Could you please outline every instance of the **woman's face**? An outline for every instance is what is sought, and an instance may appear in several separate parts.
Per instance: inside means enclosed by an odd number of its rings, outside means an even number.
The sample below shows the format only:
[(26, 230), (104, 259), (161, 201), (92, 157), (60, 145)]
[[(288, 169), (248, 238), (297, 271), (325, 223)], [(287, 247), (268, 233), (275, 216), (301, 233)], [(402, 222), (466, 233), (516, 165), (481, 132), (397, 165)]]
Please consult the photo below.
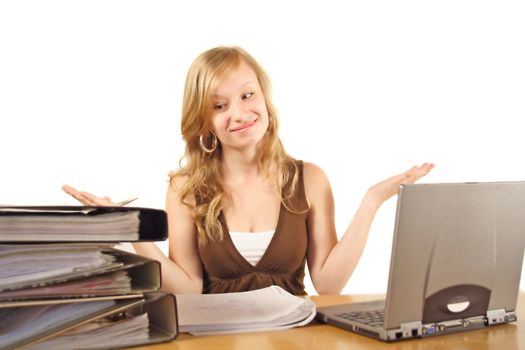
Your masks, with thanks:
[(255, 73), (247, 64), (241, 63), (238, 67), (228, 72), (219, 80), (216, 88), (212, 96), (213, 111), (212, 118), (213, 129), (220, 142), (224, 151), (228, 149), (242, 150), (252, 146), (256, 146), (264, 136), (269, 124), (268, 112), (266, 106), (265, 100)]

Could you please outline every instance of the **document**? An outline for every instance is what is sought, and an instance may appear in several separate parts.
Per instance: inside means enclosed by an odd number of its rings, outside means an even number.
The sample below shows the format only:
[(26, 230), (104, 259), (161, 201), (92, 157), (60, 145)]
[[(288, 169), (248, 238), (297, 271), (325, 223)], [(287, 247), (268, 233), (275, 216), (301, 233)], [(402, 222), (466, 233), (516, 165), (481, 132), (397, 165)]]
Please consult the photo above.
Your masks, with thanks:
[(246, 292), (190, 295), (184, 294), (176, 295), (179, 320), (179, 331), (198, 335), (275, 330), (284, 329), (306, 325), (315, 317), (316, 311), (315, 304), (310, 300), (295, 296), (277, 286), (271, 286), (266, 288)]
[(131, 280), (126, 271), (122, 270), (118, 270), (109, 273), (81, 278), (66, 282), (37, 287), (8, 291), (0, 292), (0, 301), (9, 300), (13, 300), (34, 299), (38, 298), (42, 299), (57, 298), (86, 297), (91, 297), (101, 295), (115, 295), (132, 293)]
[(116, 262), (114, 257), (104, 253), (102, 249), (105, 245), (95, 244), (27, 244), (25, 245), (0, 245), (0, 265), (3, 267), (0, 270), (0, 291), (12, 289), (23, 286), (38, 285), (39, 282), (86, 271), (90, 271), (104, 268), (121, 266), (123, 263)]
[(51, 350), (70, 349), (118, 349), (126, 347), (172, 341), (177, 335), (177, 313), (174, 295), (161, 292), (154, 292), (145, 294), (142, 299), (124, 300), (106, 300), (26, 306), (18, 307), (0, 308), (0, 349), (4, 350), (25, 349)]
[(85, 324), (65, 333), (49, 339), (30, 345), (23, 349), (30, 350), (68, 350), (72, 348), (71, 344), (75, 344), (75, 348), (80, 349), (99, 349), (103, 343), (103, 348), (120, 348), (133, 345), (147, 343), (149, 339), (149, 326), (148, 315), (145, 313), (139, 316), (128, 316), (120, 320), (105, 319)]
[(32, 307), (8, 308), (0, 309), (0, 348), (7, 348), (18, 347), (17, 343), (50, 331), (53, 329), (67, 326), (71, 322), (83, 315), (99, 312), (115, 304), (111, 299), (110, 301), (89, 302), (66, 304), (45, 305)]

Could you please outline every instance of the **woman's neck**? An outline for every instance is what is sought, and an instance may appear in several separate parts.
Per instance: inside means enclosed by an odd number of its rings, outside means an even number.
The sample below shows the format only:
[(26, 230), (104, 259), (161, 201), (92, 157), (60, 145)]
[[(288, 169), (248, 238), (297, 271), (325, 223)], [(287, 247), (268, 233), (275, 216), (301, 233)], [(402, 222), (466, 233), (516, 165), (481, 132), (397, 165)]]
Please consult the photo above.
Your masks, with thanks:
[(261, 155), (254, 150), (252, 151), (245, 151), (241, 152), (231, 151), (223, 153), (222, 166), (222, 170), (224, 177), (227, 182), (236, 182), (259, 177), (261, 173), (261, 169), (259, 167)]
[(221, 168), (225, 184), (234, 185), (239, 185), (262, 181), (266, 182), (269, 180), (268, 175), (272, 178), (272, 174), (275, 167), (271, 166), (268, 170), (271, 174), (266, 174), (264, 170), (260, 168), (260, 163), (262, 155), (260, 151), (255, 149), (248, 149), (241, 152), (234, 150), (228, 150), (227, 152), (223, 152), (222, 157), (222, 164)]

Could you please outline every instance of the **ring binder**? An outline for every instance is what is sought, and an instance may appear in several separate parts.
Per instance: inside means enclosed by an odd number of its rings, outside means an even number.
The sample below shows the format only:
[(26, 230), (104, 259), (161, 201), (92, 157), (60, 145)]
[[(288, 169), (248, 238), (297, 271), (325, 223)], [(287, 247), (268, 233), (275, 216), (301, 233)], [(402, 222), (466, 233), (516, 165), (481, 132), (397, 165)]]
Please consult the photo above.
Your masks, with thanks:
[(0, 242), (18, 243), (53, 242), (124, 242), (147, 241), (161, 241), (167, 239), (167, 215), (164, 210), (138, 207), (101, 207), (79, 206), (0, 206)]
[[(161, 268), (159, 262), (139, 255), (113, 248), (102, 248), (102, 251), (112, 256), (116, 259), (116, 263), (100, 268), (78, 272), (75, 272), (60, 276), (47, 279), (16, 284), (3, 284), (0, 278), (0, 308), (15, 305), (23, 306), (24, 301), (39, 299), (72, 299), (82, 297), (105, 297), (115, 295), (134, 297), (141, 296), (145, 293), (159, 291), (161, 284)], [(115, 292), (97, 293), (87, 287), (76, 292), (65, 295), (57, 295), (62, 285), (66, 283), (77, 282), (90, 278), (107, 276), (116, 272), (124, 272), (129, 278), (129, 287), (124, 291), (120, 291), (117, 295)], [(51, 289), (55, 292), (50, 295)], [(0, 263), (2, 259), (0, 256)]]
[[(134, 346), (158, 343), (169, 341), (175, 338), (178, 334), (177, 313), (175, 297), (171, 294), (167, 294), (162, 292), (155, 292), (147, 295), (143, 298), (131, 300), (121, 300), (94, 312), (79, 314), (72, 319), (59, 323), (54, 323), (54, 320), (48, 320), (49, 326), (41, 331), (26, 337), (12, 337), (16, 340), (8, 343), (5, 338), (0, 332), (0, 344), (5, 350), (14, 349), (23, 346), (31, 349), (31, 344), (39, 345), (38, 344), (45, 341), (64, 334), (80, 326), (96, 321), (103, 320), (117, 322), (124, 314), (131, 317), (136, 317), (145, 314), (148, 316), (150, 332), (147, 339), (133, 343), (127, 342), (125, 346)], [(100, 344), (99, 349), (120, 348), (118, 344), (111, 346), (104, 344)], [(97, 338), (92, 341), (96, 342)], [(31, 306), (35, 308), (39, 306)], [(0, 316), (2, 311), (0, 308)]]

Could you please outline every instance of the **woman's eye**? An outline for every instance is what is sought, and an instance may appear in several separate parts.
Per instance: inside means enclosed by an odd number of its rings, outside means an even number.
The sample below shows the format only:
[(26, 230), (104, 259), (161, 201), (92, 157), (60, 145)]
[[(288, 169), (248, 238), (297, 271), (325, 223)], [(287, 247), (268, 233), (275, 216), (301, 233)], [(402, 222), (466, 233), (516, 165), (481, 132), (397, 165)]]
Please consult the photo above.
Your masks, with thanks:
[(243, 100), (251, 97), (251, 95), (252, 97), (254, 93), (250, 92), (249, 93), (243, 94), (242, 97)]
[(221, 110), (225, 108), (225, 104), (219, 103), (220, 104), (216, 104), (212, 107), (216, 110)]

